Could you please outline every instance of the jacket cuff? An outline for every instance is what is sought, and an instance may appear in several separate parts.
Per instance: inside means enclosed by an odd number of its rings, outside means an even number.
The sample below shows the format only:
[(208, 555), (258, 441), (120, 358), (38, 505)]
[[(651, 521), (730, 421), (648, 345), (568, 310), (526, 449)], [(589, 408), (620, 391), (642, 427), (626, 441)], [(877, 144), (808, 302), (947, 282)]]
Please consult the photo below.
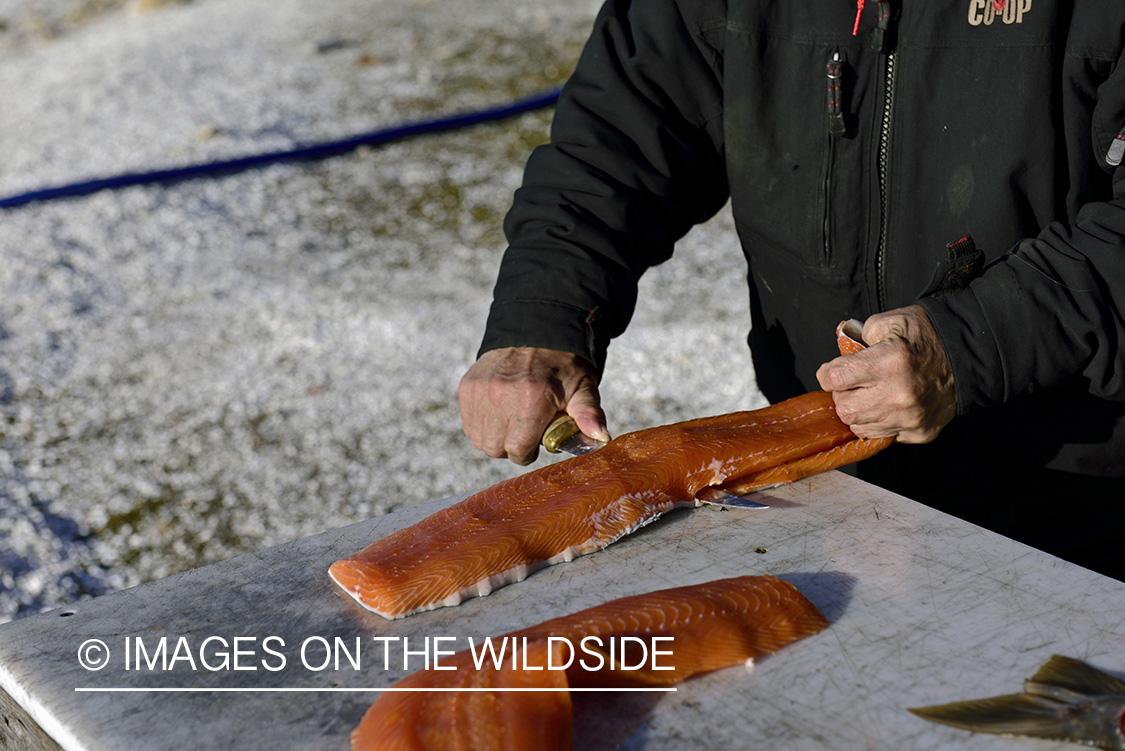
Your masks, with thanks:
[(1045, 271), (1018, 256), (1019, 250), (997, 260), (966, 288), (920, 301), (943, 343), (953, 371), (959, 415), (974, 407), (1008, 402), (1017, 397), (1059, 387), (1081, 371), (1089, 357), (1082, 332), (1092, 325), (1083, 314), (1060, 315), (1059, 311), (1078, 311), (1081, 306), (1073, 296), (1084, 291), (1075, 283), (1044, 283)]
[(976, 407), (998, 404), (1008, 399), (1008, 368), (998, 342), (997, 325), (1005, 317), (986, 301), (1012, 300), (1008, 294), (1014, 281), (995, 270), (985, 277), (975, 280), (969, 287), (932, 297), (925, 297), (917, 302), (926, 312), (944, 347), (953, 374), (958, 414), (962, 415)]
[(532, 347), (569, 352), (585, 359), (593, 366), (600, 377), (603, 372), (608, 341), (597, 335), (598, 309), (587, 311), (563, 303), (529, 300), (493, 301), (490, 311), (484, 337), (477, 357), (488, 351), (508, 347)]

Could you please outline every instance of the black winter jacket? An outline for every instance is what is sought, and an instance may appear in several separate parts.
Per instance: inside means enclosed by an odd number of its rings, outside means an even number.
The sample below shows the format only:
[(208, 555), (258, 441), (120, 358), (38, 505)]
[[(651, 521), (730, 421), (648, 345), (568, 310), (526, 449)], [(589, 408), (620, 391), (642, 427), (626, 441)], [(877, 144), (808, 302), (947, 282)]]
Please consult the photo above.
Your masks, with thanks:
[[(609, 340), (623, 331), (633, 311), (638, 276), (670, 255), (676, 240), (730, 201), (750, 270), (752, 327), (749, 338), (760, 388), (772, 402), (817, 387), (814, 370), (835, 355), (831, 331), (839, 320), (921, 302), (946, 347), (954, 373), (959, 415), (938, 441), (943, 463), (963, 452), (1001, 453), (1006, 473), (1028, 464), (1100, 476), (1125, 476), (1125, 169), (1116, 167), (1125, 138), (1124, 2), (1117, 0), (868, 0), (861, 15), (849, 0), (609, 0), (557, 109), (550, 144), (534, 151), (505, 226), (509, 239), (481, 352), (518, 344), (572, 351), (601, 367)], [(946, 244), (970, 233), (990, 263), (966, 288), (932, 294), (948, 263)]]

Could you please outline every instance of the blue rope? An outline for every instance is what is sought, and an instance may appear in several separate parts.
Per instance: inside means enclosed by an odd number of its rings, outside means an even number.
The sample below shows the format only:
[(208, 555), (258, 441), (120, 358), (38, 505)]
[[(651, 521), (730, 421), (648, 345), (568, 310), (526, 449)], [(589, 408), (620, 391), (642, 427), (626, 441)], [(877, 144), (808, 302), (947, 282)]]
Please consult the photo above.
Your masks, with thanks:
[(559, 99), (558, 88), (488, 109), (467, 112), (437, 119), (412, 122), (332, 141), (231, 159), (166, 169), (129, 173), (40, 189), (0, 199), (0, 209), (13, 208), (35, 202), (88, 195), (98, 191), (152, 183), (168, 183), (206, 176), (232, 173), (283, 161), (314, 160), (343, 154), (361, 146), (376, 146), (418, 135), (454, 130), (478, 124), (497, 121), (553, 105)]

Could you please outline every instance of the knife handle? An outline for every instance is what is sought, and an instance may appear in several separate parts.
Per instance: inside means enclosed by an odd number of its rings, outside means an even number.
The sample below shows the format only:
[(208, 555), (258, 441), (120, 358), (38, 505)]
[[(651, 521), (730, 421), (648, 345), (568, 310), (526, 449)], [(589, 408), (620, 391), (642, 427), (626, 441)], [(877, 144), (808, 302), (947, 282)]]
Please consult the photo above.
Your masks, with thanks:
[(569, 414), (559, 413), (549, 425), (542, 436), (541, 443), (546, 450), (551, 453), (559, 453), (561, 444), (580, 432), (577, 423)]

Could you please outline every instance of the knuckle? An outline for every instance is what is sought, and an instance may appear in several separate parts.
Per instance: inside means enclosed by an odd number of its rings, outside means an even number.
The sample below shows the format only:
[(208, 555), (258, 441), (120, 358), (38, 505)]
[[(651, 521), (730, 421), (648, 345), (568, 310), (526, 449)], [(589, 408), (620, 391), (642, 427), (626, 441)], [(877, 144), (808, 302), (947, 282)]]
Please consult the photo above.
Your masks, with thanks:
[(533, 447), (529, 449), (525, 447), (518, 447), (520, 448), (509, 449), (506, 453), (508, 459), (518, 465), (525, 466), (533, 462), (538, 455), (538, 451)]
[(484, 446), (479, 449), (488, 456), (492, 458), (501, 459), (507, 456), (506, 452), (501, 448), (493, 446)]
[(841, 391), (846, 389), (851, 380), (850, 374), (846, 366), (840, 365), (829, 369), (826, 373), (826, 380), (831, 389), (835, 391)]

